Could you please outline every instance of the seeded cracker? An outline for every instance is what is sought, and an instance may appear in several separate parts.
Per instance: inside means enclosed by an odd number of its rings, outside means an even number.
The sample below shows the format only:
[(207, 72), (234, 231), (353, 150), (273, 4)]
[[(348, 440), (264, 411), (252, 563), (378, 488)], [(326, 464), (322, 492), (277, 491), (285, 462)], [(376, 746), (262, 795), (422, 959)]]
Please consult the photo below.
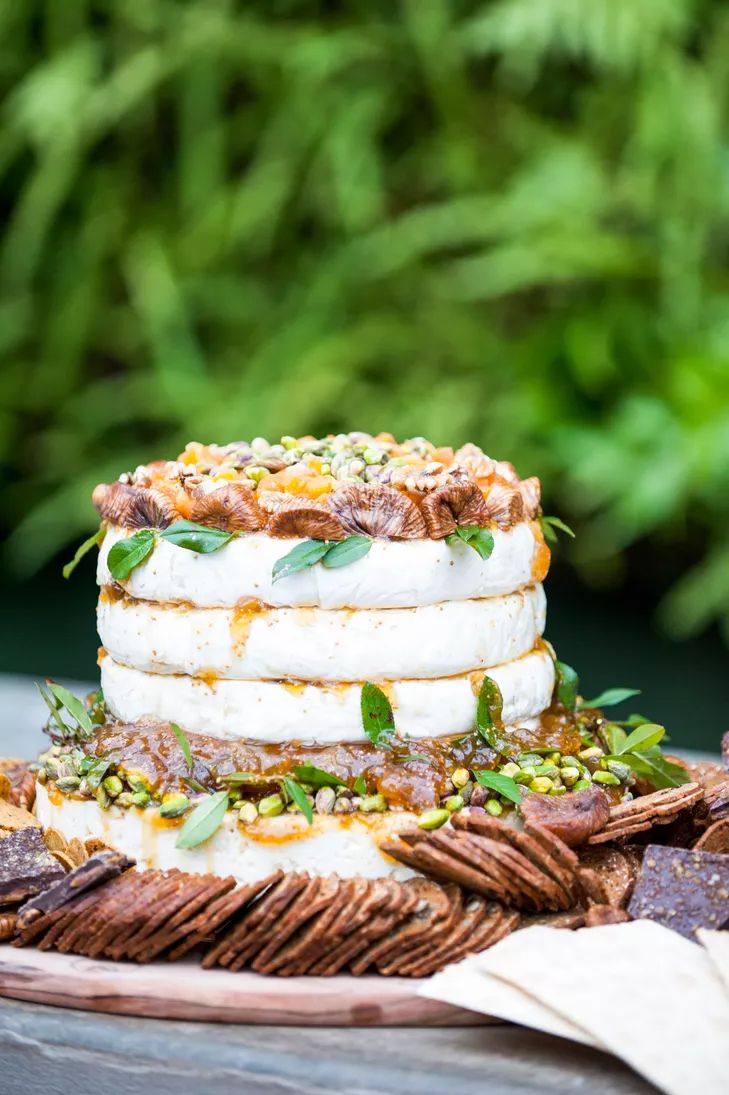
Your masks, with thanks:
[[(352, 914), (345, 908), (332, 926), (332, 940), (318, 948), (319, 952), (309, 963), (305, 972), (312, 974), (336, 973), (345, 966), (348, 959), (366, 944), (361, 942), (367, 928), (385, 913), (398, 900), (392, 898), (395, 892), (401, 893), (402, 887), (388, 879), (365, 880), (368, 886)], [(409, 894), (409, 900), (414, 900)], [(352, 950), (353, 940), (355, 949)]]
[(146, 940), (147, 936), (166, 923), (169, 917), (173, 916), (186, 899), (186, 894), (198, 892), (200, 876), (191, 875), (172, 869), (168, 871), (155, 871), (151, 887), (141, 893), (138, 886), (128, 909), (125, 908), (124, 915), (127, 927), (104, 946), (103, 955), (118, 961), (129, 957), (129, 949), (137, 943)]
[(340, 915), (343, 910), (351, 910), (355, 904), (358, 893), (364, 892), (365, 879), (341, 879), (336, 894), (327, 907), (304, 927), (279, 950), (276, 956), (277, 967), (276, 971), (279, 976), (302, 975), (318, 956), (338, 941), (342, 936), (335, 931), (335, 925), (340, 919)]
[(642, 831), (646, 831), (657, 825), (664, 825), (674, 820), (685, 810), (699, 803), (704, 797), (704, 791), (700, 784), (693, 782), (674, 788), (663, 789), (611, 807), (609, 821), (603, 830), (590, 837), (586, 843), (593, 845), (626, 837)]
[(413, 942), (406, 942), (377, 963), (378, 972), (384, 975), (401, 975), (410, 964), (432, 957), (450, 937), (460, 921), (463, 911), (463, 895), (461, 890), (454, 886), (449, 886), (443, 889), (448, 905), (445, 915), (433, 920), (430, 930), (423, 934), (420, 939)]
[[(206, 894), (212, 887), (214, 893), (217, 881), (214, 876), (183, 874), (181, 878), (175, 879), (171, 887), (166, 889), (164, 898), (155, 902), (153, 911), (126, 941), (123, 948), (122, 956), (129, 960), (139, 960), (139, 955), (144, 953), (151, 937), (160, 932), (165, 935), (178, 924), (180, 915), (184, 916), (186, 908), (192, 904), (195, 912), (199, 909), (206, 898)], [(235, 883), (231, 878), (230, 883)]]
[(693, 849), (698, 850), (729, 855), (729, 817), (717, 821), (710, 825), (695, 844)]
[(18, 921), (19, 930), (25, 930), (36, 919), (59, 908), (74, 896), (100, 885), (133, 866), (135, 860), (129, 859), (120, 853), (108, 851), (93, 856), (75, 870), (58, 881), (38, 896), (25, 903), (19, 912)]
[(271, 940), (258, 954), (251, 964), (253, 969), (262, 973), (273, 973), (286, 963), (286, 952), (281, 956), (281, 948), (295, 935), (298, 930), (312, 919), (325, 911), (335, 897), (339, 888), (339, 881), (335, 875), (324, 878), (319, 877), (312, 880), (312, 890), (307, 887), (288, 910), (281, 923), (276, 925)]
[(489, 904), (483, 897), (473, 895), (467, 899), (460, 915), (437, 947), (429, 954), (415, 955), (411, 954), (408, 960), (401, 965), (398, 975), (418, 977), (427, 975), (440, 969), (451, 960), (448, 956), (456, 952), (467, 942), (474, 931), (488, 916)]
[(341, 944), (310, 969), (310, 973), (329, 977), (337, 973), (369, 947), (372, 942), (381, 939), (398, 924), (406, 919), (413, 911), (417, 903), (417, 896), (413, 890), (391, 880), (382, 880), (387, 894), (386, 902), (355, 931), (346, 937)]
[(580, 880), (584, 883), (584, 872), (589, 869), (598, 879), (600, 889), (594, 903), (611, 905), (616, 908), (622, 908), (626, 906), (633, 889), (638, 868), (633, 859), (623, 849), (613, 846), (600, 846), (584, 849), (580, 854)]
[(721, 929), (726, 921), (729, 909), (729, 856), (707, 852), (650, 845), (646, 850), (642, 866), (628, 910), (633, 918), (654, 920), (694, 941), (697, 928)]
[(286, 874), (268, 890), (263, 897), (259, 898), (232, 927), (226, 930), (222, 936), (203, 958), (202, 964), (203, 968), (211, 968), (217, 964), (231, 969), (236, 962), (236, 968), (242, 968), (250, 950), (254, 953), (264, 940), (266, 931), (275, 919), (304, 887), (308, 881), (308, 876), (304, 874)]
[(371, 964), (376, 964), (410, 946), (414, 941), (419, 940), (427, 934), (437, 922), (446, 917), (449, 910), (449, 900), (445, 891), (435, 883), (422, 879), (412, 879), (405, 885), (413, 890), (417, 903), (412, 916), (405, 922), (377, 941), (355, 960), (350, 963), (350, 971), (356, 975), (363, 974)]
[(175, 960), (188, 953), (200, 944), (212, 941), (217, 930), (235, 922), (238, 915), (246, 910), (249, 905), (268, 888), (281, 879), (284, 873), (280, 870), (258, 882), (242, 886), (216, 899), (205, 909), (184, 926), (185, 934), (167, 956), (168, 960)]
[(133, 948), (128, 948), (127, 956), (139, 962), (150, 962), (159, 957), (179, 940), (189, 933), (189, 926), (196, 918), (198, 914), (208, 909), (219, 899), (224, 897), (236, 887), (234, 877), (221, 878), (214, 876), (205, 876), (206, 881), (194, 896), (190, 898), (166, 924), (155, 932), (148, 935), (142, 944), (137, 942)]

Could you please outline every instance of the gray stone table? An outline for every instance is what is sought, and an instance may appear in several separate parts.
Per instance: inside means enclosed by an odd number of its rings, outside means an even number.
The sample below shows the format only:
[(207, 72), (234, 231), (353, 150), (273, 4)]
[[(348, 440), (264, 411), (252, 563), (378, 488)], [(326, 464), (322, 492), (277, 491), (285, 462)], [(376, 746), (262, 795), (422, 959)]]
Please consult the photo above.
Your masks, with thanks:
[[(588, 1095), (632, 1095), (656, 1090), (615, 1059), (562, 1040), (513, 1026), (436, 1029), (341, 1029), (241, 1026), (122, 1017), (0, 1000), (0, 1095), (203, 1095), (229, 1095), (232, 1091), (265, 1095), (333, 1095), (451, 1095), (456, 1092), (490, 1095), (537, 1095), (541, 1093), (584, 1093)], [(42, 704), (34, 699), (32, 684), (22, 678), (0, 678), (0, 754), (32, 757), (42, 741), (38, 726), (43, 719)]]

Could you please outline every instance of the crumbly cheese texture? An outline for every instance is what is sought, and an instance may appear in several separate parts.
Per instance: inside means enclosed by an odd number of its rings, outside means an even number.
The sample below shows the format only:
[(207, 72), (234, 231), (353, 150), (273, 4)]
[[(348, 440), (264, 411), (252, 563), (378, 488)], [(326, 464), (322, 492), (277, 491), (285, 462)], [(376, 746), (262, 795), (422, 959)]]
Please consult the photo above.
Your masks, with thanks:
[(203, 844), (194, 849), (180, 850), (175, 847), (181, 823), (161, 820), (155, 810), (112, 806), (103, 811), (96, 803), (49, 794), (47, 788), (39, 784), (37, 788), (36, 813), (43, 826), (58, 829), (68, 840), (97, 838), (134, 858), (139, 869), (180, 869), (191, 872), (234, 876), (241, 885), (258, 880), (278, 869), (324, 875), (334, 871), (343, 878), (356, 876), (406, 878), (414, 873), (382, 852), (379, 845), (398, 831), (412, 826), (416, 820), (414, 815), (403, 811), (372, 815), (316, 815), (310, 827), (301, 815), (284, 815), (274, 818), (259, 818), (253, 825), (242, 827), (233, 812), (228, 813), (219, 829)]
[[(180, 601), (201, 607), (234, 607), (242, 602), (257, 601), (276, 607), (319, 607), (323, 609), (415, 607), (440, 603), (493, 597), (514, 592), (544, 579), (550, 557), (536, 522), (524, 521), (507, 531), (493, 528), (494, 549), (487, 560), (464, 543), (451, 545), (444, 540), (416, 540), (405, 542), (374, 540), (367, 556), (345, 566), (330, 570), (319, 564), (274, 582), (272, 575), (274, 565), (303, 540), (273, 538), (262, 532), (242, 534), (212, 554), (196, 554), (160, 539), (151, 555), (120, 584), (132, 597), (152, 601)], [(109, 527), (99, 553), (97, 579), (102, 587), (114, 581), (108, 567), (108, 554), (115, 543), (132, 535), (135, 529)]]
[[(269, 743), (296, 741), (321, 744), (368, 741), (362, 723), (360, 701), (361, 683), (332, 684), (285, 681), (216, 679), (212, 682), (184, 675), (153, 674), (119, 664), (109, 654), (100, 660), (101, 684), (110, 711), (126, 723), (149, 717), (178, 723), (189, 730), (231, 740), (246, 738)], [(387, 682), (383, 686), (393, 708), (397, 733), (404, 738), (427, 738), (468, 732), (475, 727), (478, 692), (486, 671), (480, 670), (467, 675), (429, 679), (409, 679)], [(549, 706), (554, 684), (554, 665), (548, 650), (540, 647), (527, 655), (487, 670), (502, 692), (505, 733), (512, 727), (527, 725)]]
[(446, 602), (413, 608), (388, 609), (328, 610), (317, 608), (272, 608), (255, 603), (234, 608), (196, 608), (101, 595), (97, 618), (99, 635), (106, 650), (119, 663), (151, 673), (176, 674), (244, 680), (274, 680), (289, 679), (332, 682), (373, 681), (448, 677), (508, 662), (531, 651), (543, 632), (546, 618), (546, 600), (541, 585), (516, 593), (488, 599)]

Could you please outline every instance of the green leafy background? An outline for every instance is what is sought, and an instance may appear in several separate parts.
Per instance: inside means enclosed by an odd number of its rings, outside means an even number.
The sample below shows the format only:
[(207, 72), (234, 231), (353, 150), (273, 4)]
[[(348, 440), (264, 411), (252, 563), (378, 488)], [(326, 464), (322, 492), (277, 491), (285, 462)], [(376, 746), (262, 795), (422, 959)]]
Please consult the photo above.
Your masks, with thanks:
[(729, 77), (729, 8), (718, 0), (340, 0), (269, 0), (244, 4), (225, 0), (26, 0), (0, 5), (0, 355), (0, 512), (9, 535), (4, 570), (38, 594), (44, 566), (93, 527), (90, 488), (153, 455), (173, 455), (188, 441), (369, 427), (456, 443), (469, 439), (543, 477), (550, 508), (575, 525), (579, 537), (561, 550), (563, 588), (615, 591), (675, 637), (697, 634), (709, 625), (729, 635), (729, 157), (726, 108)]

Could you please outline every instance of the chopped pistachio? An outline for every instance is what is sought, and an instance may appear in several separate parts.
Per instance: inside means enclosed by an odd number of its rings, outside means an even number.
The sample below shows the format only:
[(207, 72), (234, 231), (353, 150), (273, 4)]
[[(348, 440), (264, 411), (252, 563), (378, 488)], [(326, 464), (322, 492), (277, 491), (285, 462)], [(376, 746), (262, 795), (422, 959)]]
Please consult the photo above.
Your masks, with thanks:
[(76, 776), (62, 776), (56, 780), (56, 785), (59, 790), (65, 793), (68, 793), (79, 789), (81, 780)]
[(353, 808), (351, 800), (347, 797), (341, 796), (336, 799), (333, 812), (336, 814), (347, 814), (351, 812)]
[(103, 779), (103, 787), (111, 798), (117, 798), (122, 792), (124, 788), (121, 780), (117, 776), (113, 775)]
[(580, 763), (577, 757), (570, 755), (563, 755), (562, 758), (561, 767), (580, 767)]
[(517, 759), (520, 768), (539, 766), (542, 762), (542, 757), (535, 753), (521, 753)]
[(538, 765), (535, 769), (535, 775), (538, 777), (546, 776), (552, 779), (555, 778), (559, 770), (555, 764), (551, 763), (545, 763)]
[(325, 786), (319, 789), (315, 797), (315, 808), (317, 813), (324, 814), (328, 814), (332, 812), (334, 808), (336, 800), (336, 794), (333, 788)]
[(622, 762), (618, 761), (608, 761), (605, 766), (607, 770), (616, 776), (622, 783), (626, 783), (630, 781), (632, 773), (630, 768)]
[(447, 797), (443, 803), (444, 807), (450, 812), (455, 812), (463, 808), (465, 801), (461, 795), (452, 795)]
[(491, 815), (496, 817), (503, 813), (503, 806), (496, 798), (491, 798), (486, 801), (485, 806), (486, 811)]
[(574, 792), (585, 790), (591, 786), (591, 781), (587, 779), (582, 779), (573, 785), (572, 790)]
[(107, 809), (110, 804), (110, 799), (103, 785), (100, 785), (95, 792), (95, 798), (97, 803), (101, 809)]
[(125, 808), (127, 808), (133, 805), (133, 795), (127, 791), (123, 791), (115, 800), (115, 805)]
[(514, 776), (514, 779), (517, 784), (529, 784), (536, 776), (536, 769), (532, 766), (528, 766), (520, 770), (518, 774)]
[(614, 786), (619, 785), (621, 781), (618, 777), (611, 772), (600, 770), (593, 773), (592, 779), (593, 783)]
[(510, 760), (499, 769), (500, 773), (508, 776), (512, 778), (515, 778), (521, 770), (518, 764)]
[(562, 757), (560, 751), (555, 751), (545, 756), (545, 761), (553, 764), (559, 767), (562, 762)]
[(470, 779), (470, 775), (467, 769), (463, 768), (458, 768), (452, 773), (451, 782), (456, 789), (461, 789)]
[(546, 776), (543, 776), (532, 779), (528, 786), (532, 792), (544, 794), (548, 793), (554, 785), (552, 780)]
[(550, 796), (557, 797), (563, 795), (567, 793), (567, 788), (562, 785), (555, 785), (550, 789), (548, 793)]
[(283, 798), (280, 794), (276, 793), (265, 797), (259, 801), (258, 808), (260, 815), (266, 817), (271, 817), (279, 815), (283, 812), (285, 804)]
[(374, 795), (364, 796), (361, 800), (359, 807), (360, 811), (365, 812), (384, 812), (387, 808), (387, 803), (383, 794), (375, 794)]
[(581, 772), (579, 767), (573, 766), (559, 768), (559, 774), (562, 781), (567, 787), (574, 786), (580, 779)]
[(593, 746), (581, 750), (577, 755), (579, 759), (584, 762), (588, 760), (597, 759), (603, 756), (603, 750), (597, 746)]
[(417, 823), (420, 828), (427, 830), (432, 830), (440, 827), (448, 821), (450, 814), (447, 809), (431, 809), (421, 814)]
[(186, 812), (190, 805), (190, 801), (184, 793), (165, 795), (163, 801), (159, 807), (159, 815), (164, 818), (175, 818), (180, 816)]
[(150, 802), (150, 794), (145, 790), (134, 791), (132, 795), (132, 800), (135, 806), (144, 807)]
[(252, 466), (245, 469), (245, 473), (247, 477), (257, 483), (261, 481), (268, 473), (267, 469), (259, 466)]

